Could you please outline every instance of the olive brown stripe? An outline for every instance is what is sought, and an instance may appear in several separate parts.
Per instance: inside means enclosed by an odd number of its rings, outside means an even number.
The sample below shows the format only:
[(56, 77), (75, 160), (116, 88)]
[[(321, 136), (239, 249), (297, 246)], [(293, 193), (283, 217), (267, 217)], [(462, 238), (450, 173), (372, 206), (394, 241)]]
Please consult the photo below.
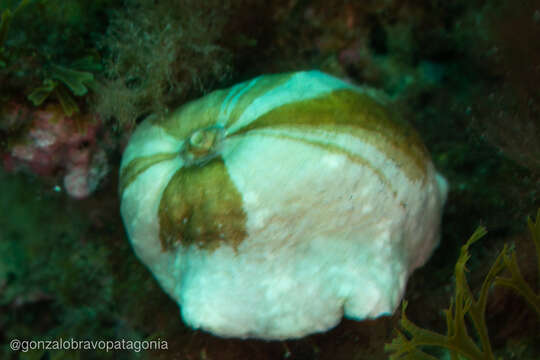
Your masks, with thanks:
[[(286, 126), (295, 127), (304, 126), (304, 130), (309, 132), (309, 128), (318, 129), (323, 128), (330, 133), (346, 132), (373, 146), (395, 163), (401, 165), (404, 172), (412, 180), (418, 180), (423, 178), (426, 172), (427, 152), (415, 131), (405, 123), (400, 123), (398, 119), (381, 105), (367, 95), (346, 89), (331, 92), (320, 97), (283, 105), (272, 110), (248, 125), (228, 136), (243, 135), (258, 129), (268, 129)], [(366, 137), (366, 131), (372, 134)]]
[(177, 171), (167, 185), (160, 202), (158, 215), (160, 227), (159, 234), (163, 250), (167, 251), (172, 249), (179, 243), (185, 246), (193, 245), (211, 251), (223, 243), (236, 248), (247, 236), (246, 228), (247, 216), (243, 209), (243, 199), (230, 178), (222, 158), (218, 157), (201, 167), (197, 166), (184, 168)]
[(174, 159), (178, 155), (175, 153), (158, 153), (158, 154), (146, 156), (138, 157), (131, 161), (121, 170), (119, 184), (119, 193), (123, 194), (124, 190), (134, 181), (136, 180), (137, 176), (151, 167), (156, 164), (163, 161)]
[[(257, 77), (250, 82), (240, 84), (230, 89), (218, 90), (211, 93), (202, 98), (195, 100), (184, 105), (164, 121), (156, 119), (153, 124), (162, 127), (168, 134), (179, 139), (184, 139), (196, 130), (218, 124), (222, 125), (228, 128), (244, 113), (247, 107), (258, 97), (278, 87), (290, 78), (293, 74), (281, 74)], [(229, 114), (227, 119), (223, 118), (224, 114)], [(245, 88), (247, 88), (246, 92), (241, 91)], [(249, 86), (252, 82), (255, 86)], [(223, 109), (231, 109), (226, 111)]]

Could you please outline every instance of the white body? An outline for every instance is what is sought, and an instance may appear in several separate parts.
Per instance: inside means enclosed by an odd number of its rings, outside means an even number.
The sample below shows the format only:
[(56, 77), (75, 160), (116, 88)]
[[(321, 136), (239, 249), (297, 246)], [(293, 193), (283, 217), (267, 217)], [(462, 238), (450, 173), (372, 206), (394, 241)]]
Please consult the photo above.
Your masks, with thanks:
[[(237, 247), (223, 245), (211, 250), (192, 245), (178, 246), (172, 251), (164, 251), (160, 245), (158, 211), (162, 195), (169, 180), (183, 165), (183, 160), (178, 157), (159, 162), (138, 175), (123, 191), (121, 209), (128, 235), (138, 256), (149, 268), (167, 293), (178, 302), (184, 321), (194, 328), (202, 328), (220, 336), (271, 339), (297, 338), (334, 327), (343, 316), (359, 320), (392, 313), (400, 302), (409, 274), (424, 263), (438, 243), (440, 218), (447, 191), (446, 182), (428, 161), (424, 178), (413, 180), (401, 171), (401, 167), (376, 147), (356, 136), (315, 131), (307, 133), (293, 129), (262, 129), (249, 134), (224, 140), (220, 152), (231, 180), (242, 197), (244, 211), (247, 216), (246, 237)], [(125, 152), (122, 167), (137, 157), (179, 151), (183, 143), (155, 125), (146, 122), (136, 131)], [(319, 72), (296, 73), (284, 88), (309, 80), (311, 94), (293, 91), (298, 96), (316, 96), (339, 87), (353, 87)], [(247, 108), (237, 127), (243, 126), (270, 109), (264, 104), (288, 101), (271, 94), (262, 95)], [(362, 158), (369, 166), (351, 160), (346, 156), (304, 142), (294, 141), (295, 137), (325, 143), (332, 143)], [(222, 108), (229, 107), (235, 96), (229, 96)], [(287, 130), (287, 137), (278, 136)], [(234, 132), (236, 127), (232, 126), (227, 131)]]

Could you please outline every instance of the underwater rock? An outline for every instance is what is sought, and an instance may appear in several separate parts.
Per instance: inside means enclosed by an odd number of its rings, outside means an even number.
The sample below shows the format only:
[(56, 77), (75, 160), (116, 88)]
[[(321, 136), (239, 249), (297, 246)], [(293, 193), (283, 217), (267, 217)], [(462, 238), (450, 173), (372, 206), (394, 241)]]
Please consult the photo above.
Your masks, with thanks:
[(446, 181), (436, 171), (424, 146), (415, 131), (384, 106), (384, 102), (374, 90), (354, 86), (318, 71), (261, 76), (224, 90), (219, 90), (183, 106), (165, 119), (150, 117), (137, 128), (124, 152), (120, 173), (121, 212), (129, 238), (137, 255), (149, 268), (167, 293), (179, 304), (184, 321), (194, 328), (200, 328), (225, 337), (276, 339), (296, 338), (332, 328), (344, 317), (360, 320), (392, 313), (402, 297), (408, 276), (416, 268), (424, 264), (438, 243), (441, 214), (447, 191)]

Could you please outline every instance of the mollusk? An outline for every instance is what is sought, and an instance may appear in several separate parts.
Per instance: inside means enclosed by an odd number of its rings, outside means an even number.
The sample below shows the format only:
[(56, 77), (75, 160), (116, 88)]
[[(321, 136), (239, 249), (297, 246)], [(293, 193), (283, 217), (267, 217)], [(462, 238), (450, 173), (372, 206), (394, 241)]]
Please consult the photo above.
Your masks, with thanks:
[(184, 105), (165, 119), (148, 118), (135, 131), (123, 155), (120, 173), (121, 212), (129, 238), (137, 255), (151, 271), (164, 289), (180, 306), (183, 319), (190, 326), (228, 337), (275, 339), (295, 338), (334, 327), (343, 316), (359, 320), (392, 313), (401, 299), (408, 275), (426, 261), (438, 243), (441, 214), (447, 191), (446, 181), (436, 171), (424, 146), (415, 131), (386, 108), (374, 90), (354, 86), (318, 71), (259, 76)]

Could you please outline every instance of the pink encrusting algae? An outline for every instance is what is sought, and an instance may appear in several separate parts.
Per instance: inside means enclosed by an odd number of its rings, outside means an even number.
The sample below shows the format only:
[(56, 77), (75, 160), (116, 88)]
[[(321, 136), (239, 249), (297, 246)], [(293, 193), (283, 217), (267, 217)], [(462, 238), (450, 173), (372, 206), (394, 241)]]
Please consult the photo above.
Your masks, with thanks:
[(14, 117), (25, 117), (29, 124), (22, 136), (8, 147), (7, 151), (2, 157), (4, 169), (11, 172), (22, 170), (43, 177), (60, 177), (64, 187), (69, 196), (79, 199), (84, 198), (91, 194), (108, 171), (107, 157), (104, 148), (98, 144), (97, 136), (102, 126), (100, 119), (94, 116), (76, 114), (70, 117), (65, 115), (60, 105), (52, 105), (35, 110), (30, 110), (19, 104), (11, 104), (10, 109)]

